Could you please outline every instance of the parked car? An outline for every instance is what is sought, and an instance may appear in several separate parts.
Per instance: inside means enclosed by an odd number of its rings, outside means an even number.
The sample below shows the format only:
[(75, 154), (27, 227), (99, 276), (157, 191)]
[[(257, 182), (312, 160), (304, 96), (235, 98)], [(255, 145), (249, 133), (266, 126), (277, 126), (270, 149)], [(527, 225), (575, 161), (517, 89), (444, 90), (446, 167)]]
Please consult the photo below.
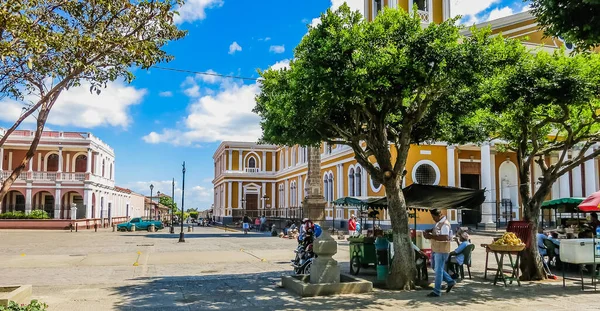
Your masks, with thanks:
[(150, 232), (163, 229), (165, 227), (161, 221), (153, 220), (144, 220), (139, 217), (135, 217), (137, 218), (132, 218), (129, 222), (123, 223), (117, 225), (117, 231), (131, 231), (133, 226), (135, 226), (135, 230), (146, 230)]

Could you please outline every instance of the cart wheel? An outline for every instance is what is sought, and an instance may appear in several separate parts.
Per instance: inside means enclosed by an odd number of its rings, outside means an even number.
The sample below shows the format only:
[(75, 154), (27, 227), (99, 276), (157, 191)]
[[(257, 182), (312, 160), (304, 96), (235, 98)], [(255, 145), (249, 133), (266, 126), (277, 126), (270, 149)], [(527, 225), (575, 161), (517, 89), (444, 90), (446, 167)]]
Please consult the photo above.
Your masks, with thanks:
[(350, 270), (351, 274), (356, 275), (358, 275), (359, 272), (361, 267), (360, 258), (361, 257), (355, 256), (357, 257), (353, 257), (350, 262)]

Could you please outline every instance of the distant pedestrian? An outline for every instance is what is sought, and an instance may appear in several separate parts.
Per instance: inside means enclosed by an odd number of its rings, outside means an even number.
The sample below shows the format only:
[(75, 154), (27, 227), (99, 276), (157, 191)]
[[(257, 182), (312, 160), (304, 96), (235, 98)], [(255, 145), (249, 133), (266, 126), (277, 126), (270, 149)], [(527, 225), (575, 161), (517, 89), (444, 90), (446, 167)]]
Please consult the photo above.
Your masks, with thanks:
[(267, 226), (266, 224), (267, 220), (265, 215), (263, 215), (260, 220), (260, 227), (261, 225), (260, 231), (263, 232), (261, 231), (265, 231), (267, 230)]
[(258, 232), (260, 229), (261, 222), (260, 218), (257, 217), (254, 222), (255, 226), (255, 230)]
[(356, 230), (356, 218), (354, 214), (352, 214), (348, 221), (348, 226), (349, 236), (351, 237), (355, 236)]

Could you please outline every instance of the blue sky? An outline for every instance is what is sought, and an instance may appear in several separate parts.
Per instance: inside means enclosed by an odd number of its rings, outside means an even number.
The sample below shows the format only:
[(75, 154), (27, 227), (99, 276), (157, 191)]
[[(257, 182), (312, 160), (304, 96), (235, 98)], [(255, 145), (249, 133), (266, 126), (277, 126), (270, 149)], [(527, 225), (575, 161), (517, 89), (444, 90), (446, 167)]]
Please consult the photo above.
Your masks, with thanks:
[[(159, 70), (154, 68), (147, 71), (135, 70), (136, 79), (130, 86), (117, 81), (109, 85), (99, 96), (89, 94), (89, 88), (84, 86), (62, 94), (50, 116), (47, 127), (52, 130), (92, 132), (115, 149), (116, 157), (115, 175), (117, 184), (143, 194), (149, 194), (149, 183), (155, 184), (155, 191), (171, 193), (170, 180), (176, 178), (176, 201), (181, 201), (181, 163), (186, 160), (186, 207), (210, 208), (212, 203), (213, 153), (222, 140), (255, 140), (260, 134), (257, 117), (251, 113), (258, 86), (252, 81), (243, 81)], [(317, 22), (316, 18), (329, 7), (338, 7), (343, 1), (333, 0), (276, 1), (272, 0), (250, 1), (244, 0), (190, 0), (181, 8), (180, 27), (189, 31), (189, 36), (179, 41), (170, 43), (166, 48), (176, 59), (162, 66), (174, 68), (258, 78), (257, 70), (284, 66), (293, 56), (293, 50), (307, 30), (306, 24)], [(505, 16), (523, 11), (527, 5), (519, 0), (451, 0), (452, 15), (464, 15), (462, 22), (469, 24)], [(0, 126), (7, 127), (13, 123), (23, 104), (7, 100), (0, 102)], [(350, 6), (362, 11), (363, 0), (348, 0)], [(30, 120), (22, 128), (34, 128)]]

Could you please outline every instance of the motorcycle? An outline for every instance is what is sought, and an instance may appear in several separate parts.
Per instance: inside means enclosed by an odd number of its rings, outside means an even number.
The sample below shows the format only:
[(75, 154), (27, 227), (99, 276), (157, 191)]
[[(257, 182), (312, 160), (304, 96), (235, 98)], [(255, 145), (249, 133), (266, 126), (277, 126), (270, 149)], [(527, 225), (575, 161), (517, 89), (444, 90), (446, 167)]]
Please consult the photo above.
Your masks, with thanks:
[(320, 236), (321, 232), (321, 228), (317, 225), (310, 227), (298, 237), (298, 245), (295, 251), (294, 251), (296, 255), (294, 260), (292, 260), (292, 265), (294, 269), (295, 274), (310, 274), (312, 263), (316, 255), (313, 251), (313, 245), (314, 237)]

